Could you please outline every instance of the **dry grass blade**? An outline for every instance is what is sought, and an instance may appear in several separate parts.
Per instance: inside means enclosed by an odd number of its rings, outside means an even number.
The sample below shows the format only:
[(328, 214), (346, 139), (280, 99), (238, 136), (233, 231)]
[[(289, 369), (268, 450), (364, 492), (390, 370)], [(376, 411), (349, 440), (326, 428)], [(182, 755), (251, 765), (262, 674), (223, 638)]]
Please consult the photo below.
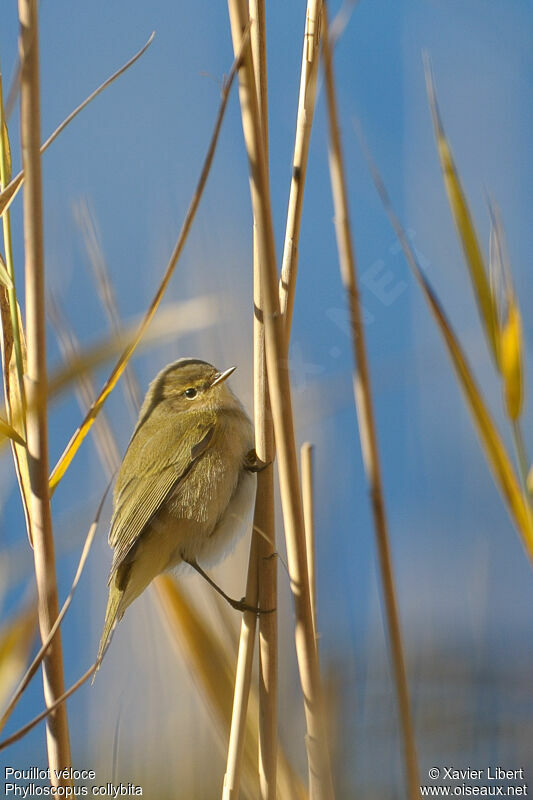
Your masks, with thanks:
[[(0, 742), (0, 751), (4, 749), (18, 741), (26, 735), (38, 724), (57, 711), (65, 702), (73, 694), (91, 677), (96, 670), (97, 664), (95, 663), (66, 691), (44, 710), (25, 725), (8, 737)], [(56, 781), (54, 776), (51, 781)]]
[(533, 562), (533, 530), (531, 524), (531, 515), (522, 494), (512, 465), (495, 424), (487, 408), (462, 348), (429, 282), (423, 273), (412, 247), (392, 206), (388, 193), (369, 151), (361, 140), (366, 159), (376, 188), (406, 257), (408, 263), (427, 301), (434, 319), (443, 337), (467, 403), (494, 478), (505, 500), (517, 528), (521, 535), (528, 556)]
[(8, 288), (13, 288), (13, 284), (11, 279), (8, 273), (3, 259), (0, 254), (0, 284)]
[[(491, 291), (498, 314), (497, 322), (499, 363), (503, 384), (504, 403), (508, 416), (512, 423), (518, 420), (522, 412), (524, 391), (523, 386), (523, 339), (521, 313), (514, 288), (500, 212), (496, 205), (489, 199), (488, 203), (491, 223), (490, 273), (491, 281)], [(521, 464), (523, 476), (528, 472)]]
[[(306, 716), (309, 769), (312, 796), (318, 800), (333, 798), (331, 770), (325, 726), (324, 703), (318, 658), (312, 620), (305, 547), (305, 537), (295, 441), (289, 375), (286, 367), (285, 328), (279, 309), (278, 280), (268, 180), (251, 48), (247, 46), (243, 49), (239, 75), (239, 89), (244, 136), (249, 164), (252, 205), (257, 232), (264, 310), (267, 370), (279, 469), (282, 501), (289, 564), (296, 619), (296, 648)], [(229, 0), (228, 4), (234, 52), (240, 51), (243, 33), (248, 25), (248, 13), (244, 0)]]
[(3, 706), (13, 687), (19, 679), (21, 673), (27, 664), (33, 642), (37, 632), (37, 610), (35, 602), (15, 615), (0, 631), (0, 707)]
[(522, 333), (522, 325), (520, 311), (513, 295), (508, 302), (507, 318), (501, 331), (499, 348), (501, 369), (504, 386), (505, 404), (509, 418), (515, 422), (520, 416), (523, 404)]
[(492, 355), (496, 364), (499, 364), (497, 339), (498, 331), (497, 310), (495, 306), (487, 271), (479, 242), (450, 148), (443, 127), (437, 102), (434, 82), (428, 56), (425, 60), (426, 84), (431, 109), (441, 168), (450, 206), (461, 243), (484, 328)]
[[(226, 742), (232, 714), (232, 701), (234, 678), (234, 670), (229, 656), (202, 617), (184, 597), (175, 581), (169, 575), (161, 575), (153, 582), (172, 633), (172, 640), (181, 656), (185, 657), (189, 665), (191, 674), (200, 685), (203, 696), (214, 715), (219, 733)], [(257, 696), (252, 692), (250, 698), (250, 707), (248, 715), (243, 760), (243, 788), (247, 797), (257, 798), (257, 781), (258, 713)], [(304, 800), (306, 794), (301, 782), (289, 765), (286, 758), (280, 748), (278, 755), (279, 760), (277, 783), (279, 797)]]
[(81, 424), (74, 434), (54, 469), (50, 478), (50, 491), (53, 492), (62, 478), (102, 407), (117, 383), (137, 346), (141, 340), (159, 305), (181, 254), (202, 195), (214, 155), (221, 125), (238, 63), (238, 57), (233, 65), (222, 92), (222, 98), (213, 132), (199, 180), (176, 244), (172, 253), (161, 283), (133, 339), (124, 350), (106, 382)]
[[(21, 315), (15, 285), (10, 215), (8, 210), (2, 217), (2, 226), (6, 259), (5, 267), (10, 279), (11, 286), (0, 290), (0, 314), (2, 335), (1, 340), (4, 396), (7, 408), (7, 419), (18, 431), (24, 440), (26, 436), (26, 406), (24, 380), (26, 361), (26, 350)], [(25, 518), (28, 537), (31, 545), (32, 540), (29, 509), (30, 488), (29, 483), (29, 473), (26, 449), (13, 442), (11, 447)], [(11, 153), (3, 103), (2, 81), (0, 77), (0, 190), (11, 180)], [(20, 419), (16, 419), (15, 409), (20, 409)]]
[(99, 505), (94, 519), (87, 534), (78, 565), (69, 593), (47, 637), (42, 643), (41, 647), (19, 683), (0, 720), (0, 731), (2, 730), (23, 693), (38, 669), (50, 645), (70, 606), (90, 551), (99, 521), (102, 509), (110, 487), (109, 484)]
[[(29, 511), (30, 483), (27, 451), (26, 446), (26, 399), (23, 378), (26, 360), (26, 349), (20, 311), (14, 290), (0, 289), (1, 344), (4, 393), (6, 406), (2, 411), (2, 416), (7, 417), (12, 428), (18, 432), (23, 444), (13, 438), (11, 446), (30, 544), (32, 543), (31, 526)], [(17, 353), (20, 353), (21, 367), (19, 371)], [(13, 327), (13, 317), (16, 321), (16, 328)]]
[(280, 308), (285, 320), (287, 331), (290, 331), (295, 293), (298, 259), (298, 247), (309, 146), (314, 114), (320, 45), (321, 9), (323, 0), (308, 0), (305, 24), (296, 130), (290, 191), (280, 281)]
[[(47, 383), (44, 284), (44, 260), (42, 202), (42, 183), (40, 145), (40, 100), (38, 20), (36, 0), (18, 0), (20, 26), (19, 49), (21, 65), (21, 140), (22, 158), (26, 181), (24, 196), (25, 284), (27, 332), (27, 394), (29, 410), (27, 417), (27, 442), (31, 492), (29, 508), (34, 549), (35, 572), (38, 596), (39, 622), (42, 641), (46, 640), (58, 612), (58, 605), (54, 545), (48, 483), (48, 437), (46, 404), (34, 403), (38, 398), (46, 396)], [(53, 785), (72, 786), (68, 778), (58, 777), (56, 772), (69, 767), (71, 763), (68, 723), (65, 706), (57, 703), (64, 691), (63, 662), (60, 631), (58, 631), (42, 662), (43, 681), (45, 702), (48, 708), (55, 706), (47, 721), (47, 741), (48, 759)]]
[(504, 406), (510, 422), (523, 497), (529, 522), (528, 527), (533, 531), (533, 510), (528, 483), (529, 462), (520, 419), (522, 412), (524, 398), (523, 377), (523, 339), (521, 315), (514, 288), (501, 217), (498, 207), (489, 199), (488, 203), (491, 222), (490, 251), (490, 267), (491, 287), (498, 311), (498, 345), (503, 391)]
[[(77, 108), (73, 110), (40, 147), (41, 155), (50, 146), (60, 134), (89, 103), (94, 99), (139, 59), (151, 44), (156, 33), (152, 33), (145, 45), (130, 59), (119, 69), (86, 98)], [(0, 193), (0, 214), (3, 214), (10, 205), (21, 187), (24, 180), (24, 172), (23, 170), (16, 175)]]
[[(115, 292), (110, 279), (107, 265), (102, 248), (98, 227), (94, 215), (89, 208), (89, 204), (85, 201), (77, 204), (75, 211), (77, 220), (82, 232), (95, 278), (101, 304), (104, 309), (112, 330), (118, 336), (121, 332), (120, 317)], [(133, 417), (137, 415), (141, 402), (139, 387), (131, 369), (127, 367), (124, 374), (126, 399)]]
[[(50, 319), (55, 330), (58, 342), (66, 364), (72, 365), (79, 357), (80, 349), (77, 339), (66, 318), (63, 314), (58, 303), (53, 298), (49, 298), (48, 309)], [(104, 410), (95, 421), (95, 441), (100, 457), (110, 476), (114, 473), (120, 462), (120, 454), (110, 425)], [(84, 414), (94, 400), (96, 393), (91, 376), (87, 373), (80, 373), (76, 382), (76, 392), (79, 404)]]
[[(170, 304), (161, 310), (138, 346), (141, 349), (170, 338), (174, 339), (177, 334), (196, 330), (218, 321), (220, 301), (215, 295), (205, 295), (185, 301)], [(78, 356), (73, 355), (69, 363), (51, 374), (48, 387), (48, 397), (52, 398), (68, 388), (82, 375), (92, 371), (110, 359), (114, 358), (133, 342), (137, 335), (141, 320), (123, 328), (120, 336), (108, 338), (84, 349)]]
[(335, 215), (335, 224), (341, 274), (347, 296), (354, 354), (354, 395), (359, 427), (361, 447), (365, 471), (370, 493), (388, 635), (399, 715), (408, 797), (412, 800), (420, 797), (420, 784), (417, 753), (411, 711), (409, 691), (389, 540), (381, 474), (377, 436), (372, 400), (370, 372), (366, 353), (365, 336), (356, 273), (356, 267), (349, 215), (347, 189), (340, 136), (334, 75), (327, 20), (327, 6), (324, 2), (323, 14), (324, 32), (322, 39), (324, 68), (329, 125), (329, 164)]
[(10, 424), (0, 417), (0, 435), (2, 435), (25, 448), (26, 446), (26, 442), (22, 437)]
[(22, 185), (23, 179), (23, 173), (21, 172), (14, 178), (8, 184), (0, 193), (0, 214), (4, 214), (11, 204)]

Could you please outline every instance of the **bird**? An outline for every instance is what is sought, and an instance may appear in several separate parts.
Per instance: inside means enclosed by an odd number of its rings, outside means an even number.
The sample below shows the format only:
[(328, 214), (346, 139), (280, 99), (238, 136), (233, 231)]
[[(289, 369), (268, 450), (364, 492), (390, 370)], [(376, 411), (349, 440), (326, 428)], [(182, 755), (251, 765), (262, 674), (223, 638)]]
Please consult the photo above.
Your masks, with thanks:
[(182, 358), (164, 367), (150, 384), (115, 482), (109, 540), (113, 553), (108, 583), (109, 591), (104, 626), (96, 662), (99, 668), (115, 628), (129, 606), (160, 573), (188, 564), (196, 570), (238, 610), (251, 610), (243, 601), (233, 600), (216, 585), (201, 567), (215, 564), (227, 554), (243, 529), (255, 496), (256, 472), (263, 467), (255, 455), (253, 426), (241, 403), (226, 383), (237, 367), (220, 371), (210, 363), (194, 358)]

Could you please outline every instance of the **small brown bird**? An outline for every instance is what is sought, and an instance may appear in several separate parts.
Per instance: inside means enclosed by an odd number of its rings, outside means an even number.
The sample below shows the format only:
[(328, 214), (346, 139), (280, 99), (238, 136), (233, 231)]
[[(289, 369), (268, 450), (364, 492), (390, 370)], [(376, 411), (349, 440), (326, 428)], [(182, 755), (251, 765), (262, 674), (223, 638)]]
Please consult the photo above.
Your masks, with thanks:
[(104, 627), (97, 660), (99, 665), (106, 650), (115, 626), (129, 606), (158, 574), (187, 562), (199, 572), (236, 608), (246, 611), (247, 607), (242, 601), (231, 600), (215, 585), (198, 564), (209, 565), (217, 562), (226, 554), (242, 530), (254, 497), (256, 464), (252, 423), (226, 382), (236, 367), (221, 372), (204, 361), (189, 358), (179, 360), (165, 367), (151, 383), (140, 411), (139, 418), (118, 474), (114, 492), (114, 507), (109, 536), (113, 557), (109, 581), (109, 594)]

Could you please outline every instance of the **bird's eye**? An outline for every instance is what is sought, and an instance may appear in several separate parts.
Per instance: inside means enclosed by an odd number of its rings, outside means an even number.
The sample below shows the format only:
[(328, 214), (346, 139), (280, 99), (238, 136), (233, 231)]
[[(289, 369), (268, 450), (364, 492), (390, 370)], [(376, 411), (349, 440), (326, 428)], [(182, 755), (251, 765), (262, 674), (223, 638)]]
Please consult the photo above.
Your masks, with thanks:
[(191, 399), (197, 396), (197, 391), (196, 389), (191, 387), (192, 388), (189, 388), (184, 391), (184, 395), (188, 398)]

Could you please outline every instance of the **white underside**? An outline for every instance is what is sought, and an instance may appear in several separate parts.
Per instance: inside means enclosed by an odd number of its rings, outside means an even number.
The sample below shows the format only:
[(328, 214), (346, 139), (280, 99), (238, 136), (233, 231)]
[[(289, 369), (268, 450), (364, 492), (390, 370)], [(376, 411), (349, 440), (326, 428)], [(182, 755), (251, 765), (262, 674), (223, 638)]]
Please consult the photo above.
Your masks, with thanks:
[(220, 562), (232, 551), (237, 542), (251, 525), (251, 519), (256, 489), (256, 475), (252, 473), (243, 471), (238, 485), (233, 496), (220, 520), (211, 535), (201, 540), (200, 545), (197, 550), (196, 558), (201, 566), (210, 567)]

